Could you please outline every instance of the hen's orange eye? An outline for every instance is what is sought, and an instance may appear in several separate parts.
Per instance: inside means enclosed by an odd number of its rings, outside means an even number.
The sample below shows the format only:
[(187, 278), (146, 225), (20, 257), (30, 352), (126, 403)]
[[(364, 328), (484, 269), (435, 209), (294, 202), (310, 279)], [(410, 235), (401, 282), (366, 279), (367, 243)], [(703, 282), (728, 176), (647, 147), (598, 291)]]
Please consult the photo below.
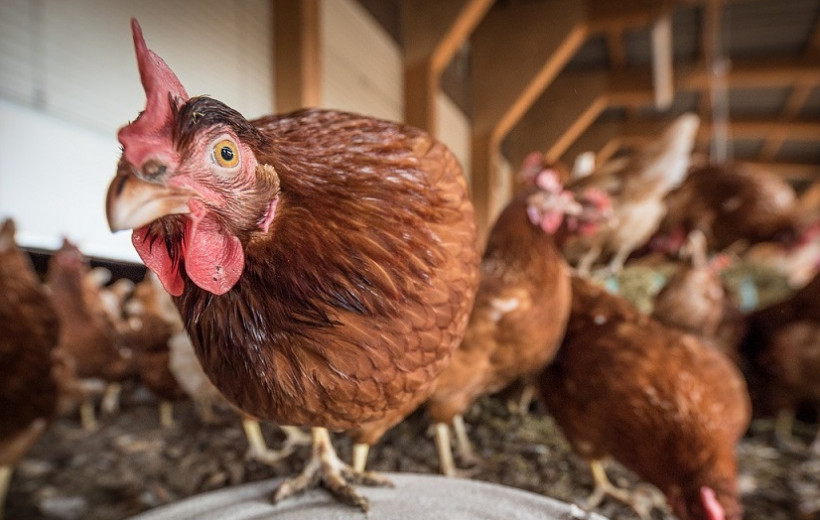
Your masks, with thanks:
[(230, 140), (224, 139), (214, 144), (213, 155), (216, 161), (221, 167), (228, 168), (233, 168), (239, 163), (239, 154), (235, 144)]

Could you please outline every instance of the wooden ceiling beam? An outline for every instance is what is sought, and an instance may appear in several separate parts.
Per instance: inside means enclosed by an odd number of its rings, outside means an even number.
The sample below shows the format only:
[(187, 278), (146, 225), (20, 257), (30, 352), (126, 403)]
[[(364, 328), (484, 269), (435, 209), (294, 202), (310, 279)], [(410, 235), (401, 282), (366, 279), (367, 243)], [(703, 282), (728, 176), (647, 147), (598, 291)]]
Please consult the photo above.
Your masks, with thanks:
[[(782, 121), (789, 121), (798, 117), (803, 107), (811, 94), (813, 87), (808, 85), (795, 85), (792, 90), (784, 105), (779, 118)], [(771, 161), (775, 159), (786, 140), (787, 136), (782, 133), (773, 133), (764, 142), (759, 154), (760, 159), (766, 161)], [(815, 22), (814, 30), (804, 51), (805, 57), (809, 60), (820, 55), (820, 19)]]
[(403, 0), (402, 5), (402, 31), (404, 39), (404, 118), (406, 123), (426, 130), (433, 135), (437, 135), (437, 121), (436, 98), (440, 85), (441, 75), (448, 64), (489, 10), (495, 0), (454, 0), (443, 2), (439, 0)]
[[(506, 4), (490, 11), (471, 36), (472, 55), (473, 117), (472, 152), (472, 196), (480, 229), (485, 232), (490, 219), (504, 201), (496, 200), (494, 188), (497, 182), (500, 143), (582, 44), (587, 35), (587, 2), (576, 0), (553, 0), (549, 2), (526, 2)], [(544, 30), (548, 24), (551, 30)]]
[(320, 44), (320, 16), (318, 0), (273, 0), (273, 18), (275, 102), (276, 111), (282, 113), (305, 107), (320, 106), (322, 102)]
[[(730, 88), (747, 88), (754, 85), (753, 81), (758, 78), (764, 79), (767, 86), (781, 87), (796, 83), (810, 88), (820, 84), (820, 63), (814, 61), (778, 60), (761, 63), (740, 62), (733, 67), (727, 78)], [(651, 83), (651, 72), (647, 69), (628, 69), (611, 73), (607, 82), (608, 88), (606, 108), (615, 107), (648, 106), (652, 104), (654, 95)], [(676, 89), (686, 91), (705, 91), (709, 86), (703, 66), (694, 65), (686, 67), (678, 67), (675, 76)], [(551, 159), (572, 160), (577, 154), (574, 139), (564, 138), (560, 142), (543, 140), (540, 146), (531, 149), (548, 150)], [(582, 124), (592, 125), (593, 120), (579, 118), (571, 121), (548, 120), (554, 134), (560, 134), (573, 127), (573, 132), (569, 137), (579, 136), (586, 131)], [(593, 82), (598, 79), (597, 72), (575, 72), (564, 74), (559, 78), (577, 76), (573, 82), (582, 84), (586, 81)], [(599, 100), (596, 98), (588, 100), (587, 105), (575, 111), (579, 114), (595, 113)], [(529, 122), (529, 127), (539, 135), (544, 135), (543, 124), (539, 128), (536, 122)], [(558, 104), (564, 101), (553, 97), (551, 103)], [(511, 144), (510, 149), (516, 149), (519, 145)], [(590, 149), (581, 147), (580, 152)]]

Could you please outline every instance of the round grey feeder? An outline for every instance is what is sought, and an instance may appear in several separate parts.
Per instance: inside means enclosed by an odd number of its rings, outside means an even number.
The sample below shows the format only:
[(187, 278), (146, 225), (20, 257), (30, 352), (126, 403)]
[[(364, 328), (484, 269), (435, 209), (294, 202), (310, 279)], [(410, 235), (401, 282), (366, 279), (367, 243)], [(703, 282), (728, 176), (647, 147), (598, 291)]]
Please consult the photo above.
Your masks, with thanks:
[(130, 520), (314, 520), (318, 519), (339, 520), (416, 520), (425, 519), (478, 520), (607, 520), (598, 514), (587, 513), (577, 506), (518, 489), (473, 480), (448, 478), (432, 475), (410, 474), (388, 474), (396, 488), (359, 488), (371, 503), (370, 513), (366, 516), (358, 509), (338, 503), (323, 490), (314, 490), (275, 506), (270, 504), (267, 497), (281, 480), (269, 480), (207, 493), (149, 511)]

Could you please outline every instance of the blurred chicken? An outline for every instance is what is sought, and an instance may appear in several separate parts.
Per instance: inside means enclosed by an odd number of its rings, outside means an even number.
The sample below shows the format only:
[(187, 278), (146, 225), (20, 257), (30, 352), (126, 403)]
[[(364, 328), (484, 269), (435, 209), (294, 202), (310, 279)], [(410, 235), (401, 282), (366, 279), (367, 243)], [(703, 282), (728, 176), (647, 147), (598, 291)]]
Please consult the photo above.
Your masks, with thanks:
[(796, 289), (805, 286), (820, 270), (820, 222), (815, 222), (800, 228), (796, 240), (784, 242), (768, 241), (754, 244), (743, 253), (743, 259), (747, 263), (768, 268), (786, 277), (790, 286)]
[(553, 169), (543, 169), (533, 180), (535, 185), (521, 192), (502, 211), (491, 230), (481, 264), (481, 281), (465, 335), (451, 362), (441, 375), (428, 403), (428, 411), (436, 426), (436, 439), (442, 472), (450, 477), (457, 473), (450, 449), (449, 424), (455, 428), (458, 453), (462, 462), (472, 462), (474, 458), (464, 427), (462, 414), (481, 395), (499, 391), (521, 377), (531, 378), (553, 357), (562, 337), (569, 313), (570, 301), (569, 270), (553, 237), (563, 223), (565, 214), (579, 215), (582, 209), (569, 192), (565, 192)]
[(773, 240), (787, 244), (794, 242), (797, 236), (795, 214), (795, 193), (791, 186), (781, 178), (767, 171), (745, 164), (708, 165), (694, 168), (680, 187), (669, 194), (666, 200), (669, 209), (661, 227), (661, 234), (687, 233), (698, 228), (706, 237), (709, 251), (723, 250), (740, 241), (750, 244)]
[(652, 316), (662, 323), (698, 337), (704, 344), (717, 348), (738, 365), (740, 364), (739, 344), (745, 334), (745, 317), (732, 301), (720, 275), (721, 271), (729, 261), (728, 257), (721, 255), (714, 257), (711, 261), (707, 259), (705, 237), (697, 230), (690, 234), (686, 248), (689, 262), (681, 265), (677, 272), (672, 275), (664, 287), (656, 296)]
[(595, 507), (606, 494), (629, 503), (646, 519), (653, 504), (641, 504), (632, 493), (614, 487), (607, 479), (600, 461), (610, 456), (659, 488), (676, 514), (684, 520), (740, 520), (741, 514), (734, 447), (749, 423), (750, 406), (744, 380), (737, 368), (719, 351), (704, 346), (694, 337), (668, 328), (635, 310), (629, 303), (582, 278), (572, 277), (572, 308), (565, 339), (553, 363), (542, 373), (540, 381), (542, 398), (578, 454), (590, 461), (596, 486), (588, 507)]
[[(763, 409), (777, 412), (776, 434), (779, 441), (786, 445), (792, 444), (791, 433), (797, 407), (804, 404), (814, 406), (820, 411), (820, 275), (816, 275), (810, 283), (786, 300), (753, 312), (748, 317), (748, 330), (743, 347), (744, 352), (754, 363), (752, 390), (756, 405)], [(812, 445), (815, 450), (820, 451), (820, 432)]]
[(5, 499), (13, 468), (46, 429), (58, 405), (59, 389), (54, 368), (54, 354), (58, 339), (59, 322), (56, 314), (27, 254), (20, 250), (15, 243), (15, 226), (12, 220), (5, 220), (0, 227), (0, 408), (2, 415), (0, 422), (0, 520), (3, 516)]
[(75, 365), (77, 376), (82, 380), (83, 404), (81, 409), (84, 428), (90, 429), (96, 427), (93, 400), (94, 395), (102, 393), (106, 383), (117, 383), (134, 374), (130, 350), (123, 347), (117, 328), (103, 302), (100, 285), (101, 279), (98, 274), (89, 275), (89, 264), (77, 247), (65, 239), (62, 246), (52, 257), (49, 262), (46, 281), (54, 306), (60, 321), (59, 351)]
[(666, 131), (656, 141), (626, 158), (618, 158), (601, 165), (592, 172), (569, 185), (570, 189), (579, 197), (589, 190), (606, 193), (612, 201), (613, 215), (608, 224), (601, 226), (596, 233), (570, 241), (565, 249), (568, 257), (577, 262), (578, 272), (586, 276), (600, 256), (612, 254), (608, 269), (613, 273), (620, 270), (631, 253), (650, 239), (657, 229), (666, 212), (664, 197), (682, 182), (686, 175), (695, 138), (699, 124), (699, 118), (693, 114), (684, 114), (674, 121)]

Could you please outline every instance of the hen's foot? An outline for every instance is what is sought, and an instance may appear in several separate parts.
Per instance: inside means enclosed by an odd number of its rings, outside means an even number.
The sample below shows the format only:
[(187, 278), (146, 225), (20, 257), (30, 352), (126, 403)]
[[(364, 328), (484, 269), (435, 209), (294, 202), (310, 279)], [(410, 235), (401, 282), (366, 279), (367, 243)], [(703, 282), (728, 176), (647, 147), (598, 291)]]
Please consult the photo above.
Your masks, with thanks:
[(600, 461), (590, 461), (590, 466), (595, 484), (595, 488), (587, 500), (585, 507), (588, 511), (598, 506), (607, 496), (615, 499), (631, 507), (642, 520), (650, 520), (652, 510), (665, 502), (664, 497), (659, 503), (655, 493), (648, 487), (636, 488), (635, 492), (617, 487), (610, 482)]
[(368, 472), (357, 472), (339, 459), (331, 443), (328, 431), (323, 428), (313, 428), (312, 432), (313, 442), (313, 453), (301, 475), (286, 480), (273, 492), (271, 499), (273, 503), (277, 503), (289, 497), (294, 496), (314, 487), (322, 486), (342, 502), (346, 504), (360, 508), (366, 513), (369, 509), (369, 501), (355, 489), (353, 485), (380, 486), (393, 487), (392, 482), (376, 473)]

